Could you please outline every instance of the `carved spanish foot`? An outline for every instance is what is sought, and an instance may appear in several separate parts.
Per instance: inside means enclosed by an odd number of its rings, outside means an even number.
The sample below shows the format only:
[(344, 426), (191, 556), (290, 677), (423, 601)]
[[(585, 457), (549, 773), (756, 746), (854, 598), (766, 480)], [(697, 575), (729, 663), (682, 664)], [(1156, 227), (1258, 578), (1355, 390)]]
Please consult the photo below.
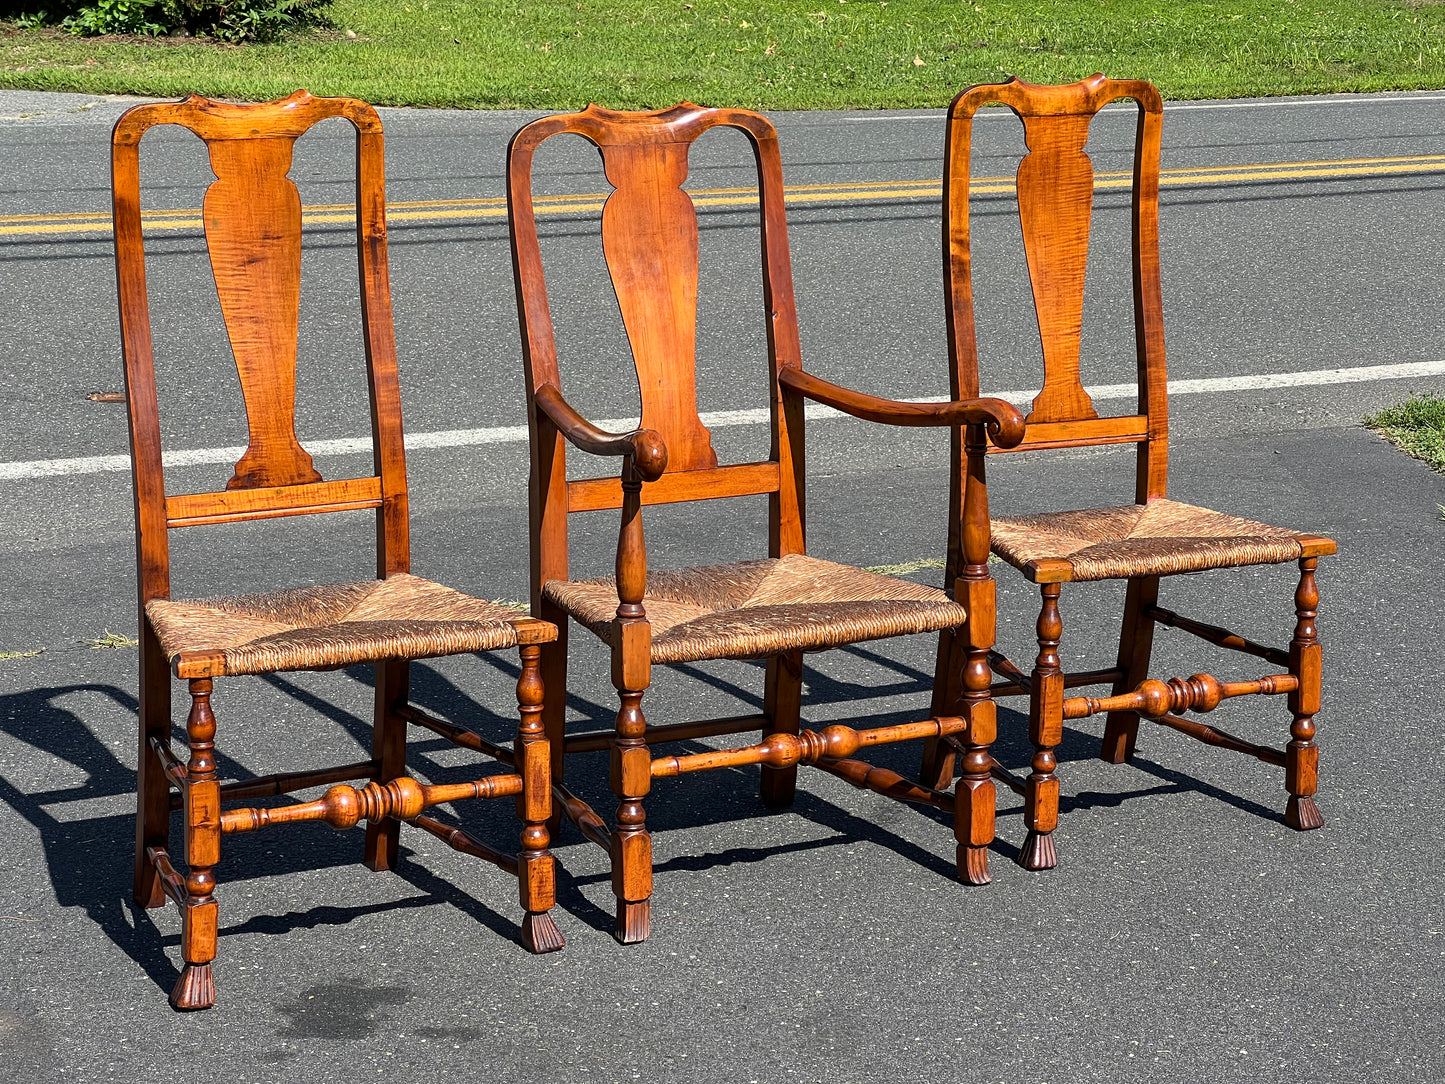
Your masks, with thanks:
[(1057, 861), (1056, 849), (1051, 833), (1030, 831), (1019, 854), (1018, 861), (1023, 868), (1033, 871), (1041, 871), (1055, 868)]
[(565, 941), (549, 912), (527, 912), (522, 925), (522, 940), (524, 947), (534, 954), (541, 954), (559, 950), (565, 947)]
[(198, 964), (186, 963), (170, 995), (170, 1002), (174, 1008), (180, 1011), (191, 1011), (207, 1009), (214, 1005), (215, 991), (212, 969), (210, 962)]
[(956, 855), (959, 876), (964, 883), (977, 886), (990, 884), (993, 880), (988, 865), (988, 846), (980, 846), (958, 845)]
[(617, 941), (623, 944), (639, 943), (647, 939), (650, 934), (650, 900), (626, 901), (619, 899), (614, 934)]
[(1324, 825), (1324, 818), (1313, 796), (1291, 796), (1288, 801), (1285, 816), (1286, 824), (1300, 832), (1318, 829)]
[(1057, 859), (1052, 834), (1058, 823), (1060, 785), (1055, 773), (1057, 759), (1054, 750), (1062, 740), (1064, 677), (1057, 652), (1063, 626), (1058, 605), (1062, 584), (1041, 584), (1042, 604), (1037, 624), (1039, 652), (1031, 677), (1030, 734), (1035, 751), (1024, 789), (1024, 821), (1029, 831), (1017, 861), (1024, 868), (1035, 872), (1056, 867)]

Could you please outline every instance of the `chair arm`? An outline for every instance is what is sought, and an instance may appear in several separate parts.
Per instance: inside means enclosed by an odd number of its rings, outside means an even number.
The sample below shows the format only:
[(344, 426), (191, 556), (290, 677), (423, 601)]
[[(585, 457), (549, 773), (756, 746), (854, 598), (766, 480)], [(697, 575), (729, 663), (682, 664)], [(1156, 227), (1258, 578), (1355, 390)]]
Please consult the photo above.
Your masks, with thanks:
[(536, 405), (571, 444), (582, 450), (598, 456), (617, 456), (630, 457), (639, 476), (645, 481), (655, 481), (664, 473), (667, 463), (667, 450), (663, 439), (655, 430), (643, 428), (624, 434), (616, 434), (600, 429), (586, 420), (568, 403), (555, 385), (545, 384), (537, 388), (534, 397)]
[(1025, 428), (1023, 416), (1012, 404), (998, 398), (984, 398), (935, 403), (907, 403), (877, 397), (842, 387), (795, 368), (784, 368), (779, 375), (779, 383), (803, 396), (856, 417), (885, 424), (904, 426), (943, 426), (981, 424), (986, 426), (992, 442), (998, 447), (1009, 448), (1017, 446), (1023, 439)]

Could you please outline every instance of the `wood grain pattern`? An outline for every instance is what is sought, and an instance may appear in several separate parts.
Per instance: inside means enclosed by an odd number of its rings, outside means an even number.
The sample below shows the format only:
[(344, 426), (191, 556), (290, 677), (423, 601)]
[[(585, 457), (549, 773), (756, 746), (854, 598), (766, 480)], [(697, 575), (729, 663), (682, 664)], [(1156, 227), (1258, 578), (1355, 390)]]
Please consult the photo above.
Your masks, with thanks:
[(216, 288), (241, 383), (250, 431), (250, 443), (226, 488), (230, 489), (298, 485), (322, 480), (295, 435), (295, 397), (301, 268), (301, 198), (289, 176), (295, 140), (284, 138), (215, 141), (209, 144), (211, 166), (218, 179), (208, 188), (203, 201), (203, 221)]
[[(776, 558), (805, 553), (804, 406), (809, 398), (881, 424), (936, 427), (969, 431), (979, 473), (967, 486), (961, 464), (953, 473), (952, 522), (969, 509), (969, 573), (953, 560), (950, 590), (959, 582), (977, 616), (958, 648), (942, 655), (931, 721), (855, 733), (864, 744), (970, 732), (970, 753), (958, 825), (960, 874), (971, 883), (987, 882), (987, 847), (993, 837), (994, 794), (985, 756), (994, 728), (987, 656), (994, 630), (987, 558), (988, 512), (981, 470), (990, 432), (997, 446), (1016, 446), (1025, 432), (1021, 413), (1005, 402), (955, 392), (954, 401), (938, 404), (900, 403), (832, 384), (802, 371), (776, 131), (764, 117), (743, 110), (705, 109), (686, 103), (654, 113), (621, 113), (598, 108), (535, 120), (512, 137), (508, 159), (508, 205), (531, 434), (530, 528), (532, 613), (565, 625), (565, 614), (541, 593), (548, 582), (578, 579), (569, 567), (568, 517), (574, 512), (619, 508), (621, 516), (615, 572), (619, 603), (608, 638), (612, 648), (612, 679), (620, 705), (612, 736), (610, 783), (618, 802), (614, 829), (559, 782), (555, 788), (561, 810), (587, 839), (608, 845), (617, 906), (615, 936), (624, 943), (646, 937), (651, 921), (651, 846), (643, 804), (654, 778), (733, 764), (762, 764), (761, 798), (775, 808), (793, 801), (797, 765), (818, 763), (800, 726), (803, 671), (801, 652), (787, 651), (767, 659), (761, 743), (725, 752), (653, 759), (648, 741), (737, 731), (738, 719), (648, 727), (641, 706), (650, 680), (651, 630), (644, 603), (648, 571), (641, 510), (649, 505), (766, 493), (769, 500), (767, 555)], [(767, 462), (720, 466), (696, 407), (696, 354), (698, 222), (684, 185), (693, 141), (720, 125), (740, 129), (751, 143), (757, 167), (771, 431)], [(540, 144), (563, 132), (581, 136), (598, 147), (612, 191), (603, 210), (603, 246), (641, 390), (641, 428), (629, 434), (607, 433), (588, 423), (564, 398), (533, 205), (533, 160)], [(603, 735), (566, 736), (560, 691), (546, 718), (554, 781), (562, 779), (563, 753), (603, 747)], [(567, 480), (568, 447), (620, 460), (618, 477)], [(554, 690), (567, 679), (565, 638), (543, 647), (543, 671)], [(906, 801), (924, 792), (864, 769), (859, 785)], [(650, 432), (665, 451), (666, 472), (647, 470), (641, 440)], [(967, 683), (948, 660), (964, 661), (971, 667)], [(950, 552), (961, 551), (958, 531), (950, 527)]]
[[(973, 296), (969, 185), (973, 117), (992, 102), (1007, 106), (1021, 121), (1027, 150), (1017, 175), (1018, 209), (1044, 360), (1043, 387), (1033, 402), (1024, 438), (1012, 447), (990, 447), (991, 452), (1135, 443), (1135, 504), (1144, 505), (1167, 496), (1168, 404), (1159, 249), (1159, 184), (1163, 103), (1149, 83), (1093, 77), (1067, 86), (1037, 86), (1019, 81), (970, 87), (949, 108), (945, 152), (943, 265), (948, 303), (947, 324), (955, 397), (977, 396), (981, 385)], [(1039, 655), (1031, 676), (995, 653), (991, 658), (1006, 680), (993, 686), (994, 695), (1030, 695), (1030, 737), (1035, 748), (1031, 774), (1021, 782), (997, 765), (991, 773), (1022, 792), (1029, 835), (1019, 857), (1027, 869), (1049, 869), (1057, 858), (1052, 836), (1058, 817), (1057, 747), (1064, 721), (1107, 712), (1101, 758), (1119, 764), (1133, 756), (1141, 717), (1198, 740), (1286, 767), (1286, 822), (1303, 830), (1323, 823), (1313, 797), (1317, 786), (1313, 715), (1319, 691), (1319, 646), (1314, 627), (1314, 558), (1336, 551), (1332, 540), (1301, 535), (1301, 585), (1296, 596), (1296, 635), (1288, 653), (1257, 644), (1212, 623), (1183, 617), (1159, 605), (1160, 575), (1122, 575), (1128, 580), (1115, 667), (1065, 674), (1060, 663), (1059, 585), (1074, 578), (1074, 566), (1067, 557), (1039, 556), (1027, 561), (1028, 578), (1041, 585), (1043, 600), (1038, 623)], [(1122, 97), (1136, 104), (1131, 205), (1132, 295), (1138, 394), (1137, 414), (1099, 418), (1082, 384), (1080, 348), (1094, 176), (1086, 145), (1092, 120), (1105, 105)], [(1225, 648), (1289, 667), (1289, 673), (1242, 681), (1222, 681), (1206, 673), (1162, 681), (1148, 677), (1155, 627), (1161, 623)], [(1290, 696), (1291, 740), (1285, 751), (1254, 743), (1173, 713), (1211, 710), (1225, 698), (1282, 693)], [(1109, 696), (1064, 698), (1064, 688), (1106, 682), (1114, 685)], [(933, 749), (924, 766), (927, 782), (949, 767), (947, 750)], [(962, 462), (962, 445), (954, 438), (954, 464)]]
[(329, 512), (381, 507), (384, 501), (380, 477), (362, 478), (275, 487), (236, 489), (213, 493), (188, 494), (166, 497), (165, 507), (168, 528), (175, 528)]
[[(781, 491), (782, 479), (779, 463), (774, 462), (735, 465), (664, 476), (644, 487), (640, 499), (643, 506), (765, 494), (775, 494)], [(575, 480), (567, 484), (567, 503), (569, 512), (621, 509), (623, 496), (619, 478)]]
[[(990, 103), (1003, 103), (1021, 119), (1029, 152), (1020, 164), (1017, 180), (1020, 218), (1044, 357), (1043, 386), (1029, 413), (1030, 433), (1019, 448), (1066, 447), (1103, 443), (1139, 442), (1137, 500), (1164, 496), (1167, 477), (1167, 399), (1161, 290), (1158, 271), (1158, 175), (1163, 102), (1150, 83), (1094, 77), (1066, 86), (1039, 86), (1017, 80), (968, 88), (950, 106), (946, 131), (944, 197), (944, 267), (949, 350), (957, 376), (955, 398), (979, 395), (979, 363), (973, 299), (969, 193), (972, 123), (977, 110)], [(1100, 420), (1083, 386), (1080, 365), (1082, 305), (1093, 197), (1093, 167), (1084, 149), (1092, 119), (1109, 101), (1130, 98), (1139, 106), (1132, 208), (1133, 291), (1140, 394), (1138, 416)], [(1032, 436), (1036, 422), (1050, 426)]]
[(322, 798), (310, 802), (270, 807), (247, 807), (228, 810), (220, 817), (221, 831), (227, 834), (250, 832), (264, 827), (321, 820), (338, 830), (350, 829), (361, 822), (390, 818), (412, 821), (425, 809), (438, 804), (472, 798), (495, 798), (521, 795), (524, 790), (524, 778), (515, 774), (498, 774), (467, 783), (435, 785), (422, 784), (408, 776), (401, 776), (382, 784), (373, 781), (360, 788), (339, 784), (331, 787)]
[[(135, 496), (140, 668), (140, 729), (134, 897), (144, 907), (172, 899), (183, 912), (182, 972), (170, 998), (177, 1009), (203, 1009), (214, 1004), (218, 904), (213, 889), (222, 833), (308, 819), (352, 823), (369, 818), (364, 859), (373, 869), (392, 868), (398, 857), (398, 818), (417, 814), (413, 796), (426, 805), (472, 797), (521, 797), (522, 856), (504, 855), (498, 863), (520, 878), (523, 907), (522, 941), (537, 952), (562, 946), (550, 916), (552, 863), (544, 826), (551, 813), (545, 738), (539, 738), (542, 692), (535, 642), (555, 633), (538, 621), (519, 631), (524, 665), (519, 697), (523, 770), (470, 783), (422, 787), (405, 776), (408, 668), (402, 659), (378, 662), (372, 759), (356, 765), (270, 776), (222, 786), (217, 775), (211, 676), (189, 673), (192, 704), (187, 726), (191, 757), (183, 766), (170, 749), (170, 681), (168, 658), (145, 614), (148, 601), (171, 598), (168, 529), (356, 509), (375, 510), (377, 578), (406, 573), (410, 566), (408, 495), (386, 246), (384, 159), (381, 123), (372, 107), (351, 99), (315, 98), (303, 91), (279, 102), (239, 106), (200, 99), (136, 106), (118, 119), (111, 143), (117, 278)], [(173, 124), (188, 128), (207, 144), (215, 177), (202, 206), (208, 254), (247, 412), (250, 442), (224, 492), (166, 496), (141, 217), (140, 143), (151, 127)], [(289, 176), (294, 142), (319, 121), (346, 118), (355, 129), (356, 236), (361, 317), (370, 399), (374, 470), (366, 477), (324, 482), (295, 436), (295, 403), (301, 238), (300, 196)], [(222, 812), (222, 800), (270, 794), (370, 775), (365, 787), (335, 786), (317, 802)], [(187, 869), (179, 874), (167, 850), (172, 785), (183, 813)], [(494, 860), (493, 852), (464, 833), (443, 828), (452, 846)], [(187, 656), (204, 672), (208, 654), (203, 647)], [(195, 429), (205, 424), (199, 410), (186, 418)]]
[[(1142, 443), (1149, 439), (1148, 418), (1142, 414), (1060, 422), (1030, 422), (1017, 450), (1037, 450), (1122, 443)], [(994, 445), (990, 450), (994, 452), (1006, 452), (1016, 449)]]
[(732, 749), (686, 755), (677, 755), (653, 760), (650, 767), (652, 778), (667, 778), (702, 770), (758, 764), (776, 768), (850, 758), (858, 749), (899, 741), (941, 737), (961, 732), (968, 726), (967, 721), (959, 718), (944, 718), (859, 730), (839, 724), (832, 725), (819, 732), (804, 729), (797, 734), (778, 732), (771, 734), (760, 744)]
[(1027, 419), (1031, 422), (1069, 422), (1098, 417), (1082, 384), (1079, 370), (1084, 289), (1094, 185), (1093, 165), (1084, 150), (1091, 114), (1040, 117), (1025, 115), (1025, 138), (1029, 152), (1019, 166), (1016, 184), (1024, 247), (1038, 316), (1046, 379)]
[[(278, 102), (240, 106), (198, 98), (136, 106), (119, 118), (112, 136), (112, 178), (117, 277), (136, 501), (140, 603), (169, 596), (169, 553), (165, 533), (172, 520), (235, 513), (237, 519), (309, 513), (308, 500), (322, 495), (328, 503), (349, 487), (360, 487), (371, 502), (375, 488), (367, 479), (341, 480), (338, 490), (300, 488), (320, 479), (294, 437), (295, 290), (299, 288), (300, 219), (298, 198), (288, 174), (293, 142), (321, 120), (344, 117), (356, 128), (357, 235), (363, 333), (371, 401), (375, 474), (380, 481), (378, 574), (382, 576), (410, 569), (405, 460), (386, 251), (384, 160), (381, 123), (372, 107), (353, 99), (317, 98), (301, 91)], [(186, 494), (167, 509), (141, 218), (139, 155), (144, 134), (156, 125), (181, 125), (206, 141), (218, 179), (208, 190), (204, 214), (209, 255), (245, 398), (252, 440), (224, 494)]]
[(677, 471), (717, 467), (718, 461), (708, 431), (698, 416), (695, 383), (698, 258), (698, 224), (692, 200), (682, 189), (688, 170), (688, 144), (667, 142), (600, 144), (607, 178), (614, 188), (602, 211), (602, 246), (632, 350), (641, 394), (642, 426), (661, 433)]
[(1063, 739), (1064, 679), (1058, 649), (1062, 634), (1062, 621), (1059, 606), (1061, 584), (1045, 584), (1041, 586), (1041, 606), (1036, 626), (1039, 651), (1030, 679), (1029, 734), (1035, 749), (1024, 793), (1024, 817), (1028, 833), (1018, 861), (1028, 870), (1047, 870), (1056, 866), (1056, 847), (1052, 834), (1057, 827), (1059, 803), (1059, 782), (1055, 773), (1057, 761), (1054, 749)]
[(1002, 399), (971, 399), (937, 403), (908, 403), (889, 400), (842, 387), (798, 369), (788, 369), (781, 373), (779, 379), (783, 386), (805, 397), (866, 420), (903, 427), (984, 425), (998, 447), (1014, 448), (1024, 437), (1024, 428), (1016, 408)]
[(186, 898), (183, 905), (182, 956), (185, 964), (170, 997), (173, 1007), (185, 1011), (208, 1008), (214, 1003), (214, 984), (210, 969), (217, 947), (217, 903), (213, 894), (216, 882), (213, 869), (220, 857), (221, 817), (219, 788), (214, 751), (216, 722), (210, 703), (212, 680), (203, 678), (190, 681), (191, 707), (186, 724), (190, 751), (186, 769), (186, 785), (182, 789), (187, 867), (185, 879)]

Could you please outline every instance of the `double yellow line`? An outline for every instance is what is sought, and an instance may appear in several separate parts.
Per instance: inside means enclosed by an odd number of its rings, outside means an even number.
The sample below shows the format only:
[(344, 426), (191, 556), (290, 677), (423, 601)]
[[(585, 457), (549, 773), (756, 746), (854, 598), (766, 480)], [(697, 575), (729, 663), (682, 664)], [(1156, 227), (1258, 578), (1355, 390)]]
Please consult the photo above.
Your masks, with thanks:
[[(1173, 187), (1377, 177), (1407, 174), (1445, 172), (1445, 155), (1414, 156), (1274, 163), (1170, 169), (1161, 171), (1161, 185)], [(785, 199), (788, 204), (836, 204), (940, 198), (940, 179), (786, 186)], [(506, 217), (506, 203), (500, 198), (389, 202), (386, 215), (391, 223), (439, 224)], [(22, 238), (74, 234), (110, 234), (111, 223), (109, 214), (0, 215), (0, 237)], [(535, 197), (537, 214), (560, 215), (599, 212), (607, 197), (606, 192)], [(203, 225), (199, 209), (144, 212), (143, 221), (147, 231), (198, 230)], [(755, 206), (756, 188), (690, 189), (694, 204), (704, 207)], [(303, 225), (344, 224), (354, 221), (354, 208), (349, 205), (314, 205), (303, 208)], [(969, 189), (974, 195), (1013, 194), (1015, 186), (1011, 177), (974, 178)], [(1129, 188), (1133, 180), (1130, 172), (1100, 172), (1095, 174), (1095, 189)]]

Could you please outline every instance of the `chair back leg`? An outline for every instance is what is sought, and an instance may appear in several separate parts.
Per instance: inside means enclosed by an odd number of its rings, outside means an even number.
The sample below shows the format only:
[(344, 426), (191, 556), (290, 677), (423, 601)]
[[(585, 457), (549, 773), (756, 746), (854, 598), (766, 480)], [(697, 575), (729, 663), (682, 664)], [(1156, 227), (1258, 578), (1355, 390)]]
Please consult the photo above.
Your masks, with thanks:
[[(964, 639), (956, 629), (947, 629), (940, 632), (930, 713), (935, 718), (955, 714), (961, 693), (962, 674), (965, 661), (963, 647)], [(925, 740), (920, 770), (920, 781), (924, 786), (937, 790), (945, 790), (952, 784), (955, 767), (955, 748), (944, 738), (930, 738)]]
[[(763, 733), (764, 741), (771, 734), (797, 735), (800, 730), (803, 656), (801, 652), (793, 651), (770, 657), (767, 663), (764, 704), (764, 710), (769, 722)], [(791, 806), (794, 801), (798, 768), (796, 764), (778, 769), (764, 763), (761, 769), (760, 794), (763, 804), (769, 808), (779, 809)]]
[[(1159, 577), (1135, 577), (1128, 580), (1117, 662), (1121, 676), (1113, 687), (1112, 695), (1117, 696), (1131, 692), (1148, 677), (1154, 629), (1154, 623), (1146, 611), (1158, 602)], [(1118, 764), (1131, 760), (1135, 750), (1140, 719), (1136, 712), (1108, 712), (1100, 756), (1106, 762)]]
[[(545, 599), (541, 603), (539, 617), (555, 625), (558, 631), (557, 639), (541, 647), (541, 677), (547, 692), (542, 711), (542, 719), (549, 750), (549, 769), (552, 783), (563, 784), (565, 777), (564, 767), (566, 714), (568, 693), (567, 675), (568, 631), (568, 614)], [(546, 827), (553, 846), (562, 842), (565, 820), (561, 801), (552, 801)]]
[[(397, 712), (409, 702), (409, 666), (407, 662), (393, 660), (377, 663), (375, 669), (375, 710), (373, 728), (372, 756), (377, 765), (373, 780), (383, 785), (406, 774), (406, 749), (407, 723)], [(363, 859), (366, 866), (375, 871), (393, 870), (398, 862), (400, 823), (392, 817), (368, 821), (365, 838)]]
[(170, 736), (170, 674), (165, 654), (148, 622), (141, 620), (139, 728), (137, 812), (133, 897), (137, 905), (149, 909), (161, 907), (166, 902), (163, 885), (150, 855), (151, 847), (166, 851), (169, 840), (170, 810), (170, 782), (152, 742), (168, 743)]

